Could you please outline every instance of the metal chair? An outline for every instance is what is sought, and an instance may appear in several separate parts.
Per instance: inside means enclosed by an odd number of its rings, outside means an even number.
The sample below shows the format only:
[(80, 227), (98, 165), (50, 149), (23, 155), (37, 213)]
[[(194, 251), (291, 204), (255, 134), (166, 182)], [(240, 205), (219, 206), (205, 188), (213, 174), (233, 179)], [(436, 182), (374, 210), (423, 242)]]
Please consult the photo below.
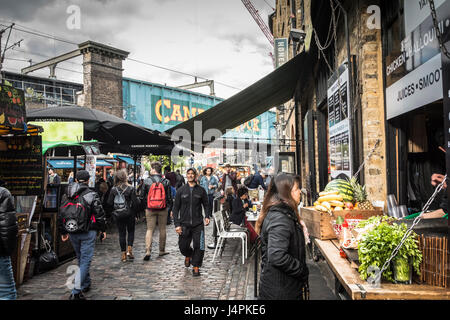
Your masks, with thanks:
[(218, 242), (215, 249), (213, 258), (212, 262), (214, 262), (217, 255), (225, 239), (241, 239), (242, 255), (242, 263), (244, 264), (247, 257), (247, 233), (242, 231), (226, 231), (224, 227), (224, 220), (221, 212), (215, 212), (213, 214), (216, 225), (219, 238)]

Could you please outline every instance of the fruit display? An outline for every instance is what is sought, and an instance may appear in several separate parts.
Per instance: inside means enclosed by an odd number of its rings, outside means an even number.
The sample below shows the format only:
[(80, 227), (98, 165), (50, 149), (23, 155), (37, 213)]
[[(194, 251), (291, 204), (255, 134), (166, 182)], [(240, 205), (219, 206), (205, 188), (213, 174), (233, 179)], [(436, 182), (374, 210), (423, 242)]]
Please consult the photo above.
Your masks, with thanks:
[(337, 191), (343, 198), (344, 202), (352, 202), (354, 198), (354, 192), (351, 184), (349, 181), (342, 179), (335, 179), (328, 183), (324, 190), (326, 192), (330, 192)]
[(365, 210), (373, 210), (375, 209), (372, 204), (367, 198), (367, 196), (366, 187), (361, 185), (357, 182), (356, 178), (351, 178), (350, 183), (353, 189), (354, 194), (354, 198), (356, 202), (356, 208), (354, 209)]
[(319, 211), (324, 212), (347, 210), (376, 210), (372, 204), (368, 199), (368, 195), (365, 186), (359, 184), (356, 178), (349, 179), (351, 180), (335, 179), (328, 183), (323, 192), (319, 192), (319, 197), (314, 204), (315, 209)]

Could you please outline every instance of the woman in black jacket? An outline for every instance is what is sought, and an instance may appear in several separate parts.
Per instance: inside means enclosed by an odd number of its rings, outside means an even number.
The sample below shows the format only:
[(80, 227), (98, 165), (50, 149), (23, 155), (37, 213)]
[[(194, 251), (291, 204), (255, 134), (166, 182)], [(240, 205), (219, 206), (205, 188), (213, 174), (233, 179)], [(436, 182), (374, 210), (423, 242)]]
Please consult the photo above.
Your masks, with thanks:
[[(132, 249), (134, 241), (135, 227), (135, 221), (136, 213), (139, 207), (139, 203), (137, 198), (135, 189), (128, 184), (128, 176), (126, 170), (123, 169), (116, 172), (114, 179), (115, 186), (111, 190), (107, 202), (108, 206), (112, 208), (112, 213), (115, 217), (119, 233), (119, 241), (121, 249), (121, 261), (126, 263), (127, 259), (134, 260)], [(127, 208), (127, 214), (125, 217), (121, 217), (114, 203), (115, 198), (119, 193), (123, 195)], [(128, 232), (128, 238), (127, 235), (127, 230)]]
[(10, 256), (13, 252), (15, 248), (17, 240), (18, 228), (16, 215), (13, 198), (11, 194), (7, 189), (0, 187), (0, 300), (16, 300), (16, 292)]
[(300, 300), (308, 298), (308, 278), (309, 272), (306, 264), (305, 239), (297, 208), (300, 202), (300, 179), (291, 175), (281, 173), (272, 180), (267, 194), (264, 200), (262, 212), (256, 223), (256, 232), (260, 234), (262, 255), (261, 272), (259, 287), (260, 292), (259, 299), (264, 300)]

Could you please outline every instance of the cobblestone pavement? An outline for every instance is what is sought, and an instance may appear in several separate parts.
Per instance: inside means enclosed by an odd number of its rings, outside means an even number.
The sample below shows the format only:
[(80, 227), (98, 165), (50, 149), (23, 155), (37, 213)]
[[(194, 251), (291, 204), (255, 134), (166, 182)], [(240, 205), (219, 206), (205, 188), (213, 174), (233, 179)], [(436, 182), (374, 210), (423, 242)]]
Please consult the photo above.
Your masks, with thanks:
[[(166, 250), (171, 254), (158, 258), (158, 247), (159, 231), (155, 231), (153, 236), (152, 255), (150, 261), (143, 261), (145, 250), (145, 237), (146, 227), (145, 223), (141, 222), (136, 225), (134, 249), (135, 261), (121, 262), (118, 235), (115, 229), (110, 230), (105, 241), (96, 243), (95, 254), (91, 265), (90, 272), (92, 281), (91, 290), (85, 294), (88, 299), (99, 300), (215, 300), (245, 300), (249, 281), (252, 281), (253, 260), (250, 259), (243, 265), (240, 259), (240, 244), (236, 239), (228, 242), (221, 258), (212, 264), (214, 250), (206, 249), (200, 277), (193, 278), (192, 273), (192, 267), (188, 268), (184, 267), (184, 258), (178, 250), (178, 238), (173, 225), (168, 225)], [(61, 300), (68, 299), (70, 291), (65, 284), (69, 276), (65, 273), (69, 266), (77, 264), (75, 259), (64, 264), (55, 269), (33, 277), (21, 285), (18, 290), (18, 300)], [(211, 243), (212, 223), (206, 229), (206, 244)]]

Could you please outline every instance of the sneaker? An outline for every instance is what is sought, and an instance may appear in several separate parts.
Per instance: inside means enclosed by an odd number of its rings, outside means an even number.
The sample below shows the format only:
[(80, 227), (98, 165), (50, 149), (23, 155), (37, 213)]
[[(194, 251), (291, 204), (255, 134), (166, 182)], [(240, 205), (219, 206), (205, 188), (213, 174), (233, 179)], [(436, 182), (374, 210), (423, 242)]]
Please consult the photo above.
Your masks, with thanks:
[(82, 288), (82, 293), (86, 293), (90, 291), (91, 287), (89, 286), (87, 287), (83, 289)]
[(159, 254), (160, 258), (162, 256), (168, 255), (170, 253), (168, 252), (160, 252)]
[(196, 277), (200, 276), (200, 274), (199, 267), (193, 267), (193, 276)]
[(208, 245), (207, 248), (210, 249), (215, 249), (216, 248), (216, 244), (212, 243)]
[(150, 259), (150, 255), (148, 254), (146, 254), (143, 259), (145, 261), (149, 261)]
[(191, 258), (190, 257), (186, 257), (185, 260), (185, 267), (189, 267), (191, 264)]
[(71, 294), (69, 298), (69, 300), (86, 300), (86, 298), (81, 291), (80, 293), (76, 294)]

